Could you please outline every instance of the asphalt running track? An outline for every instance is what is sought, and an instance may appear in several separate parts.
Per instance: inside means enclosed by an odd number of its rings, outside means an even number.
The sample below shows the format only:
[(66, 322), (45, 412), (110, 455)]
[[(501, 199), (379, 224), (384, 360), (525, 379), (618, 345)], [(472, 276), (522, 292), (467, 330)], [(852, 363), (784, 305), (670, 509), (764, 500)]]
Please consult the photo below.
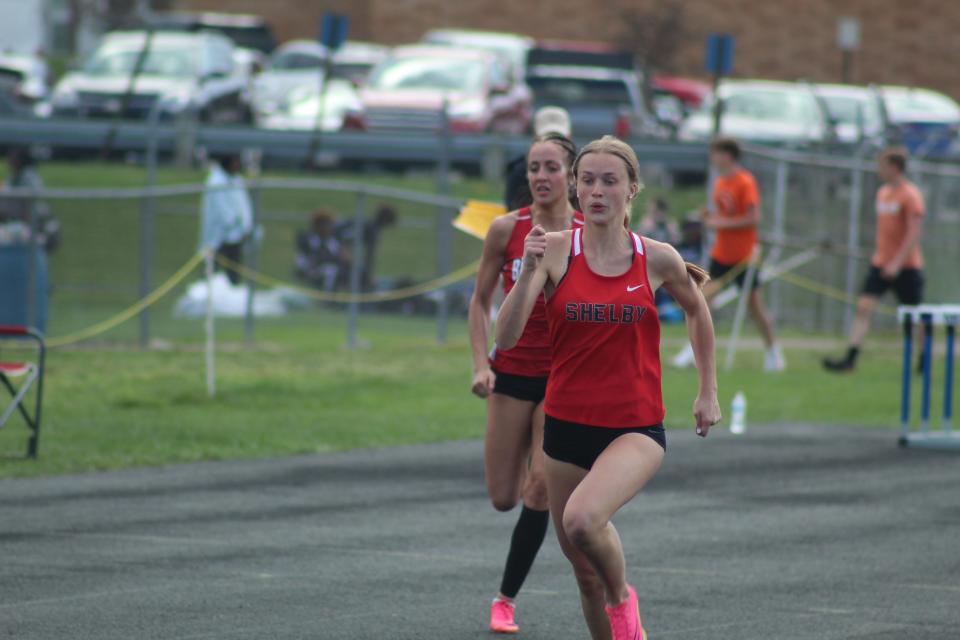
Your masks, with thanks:
[[(483, 492), (480, 442), (456, 443), (272, 460), (215, 463), (0, 483), (0, 638), (34, 639), (369, 638), (484, 638), (488, 602), (495, 590), (514, 514), (495, 514)], [(625, 542), (631, 578), (638, 585), (650, 638), (764, 640), (858, 638), (878, 640), (960, 639), (960, 457), (955, 453), (897, 449), (892, 430), (768, 425), (739, 438), (720, 431), (704, 442), (674, 428), (665, 465), (649, 488), (616, 521)], [(586, 638), (572, 576), (551, 534), (521, 597), (521, 639)]]

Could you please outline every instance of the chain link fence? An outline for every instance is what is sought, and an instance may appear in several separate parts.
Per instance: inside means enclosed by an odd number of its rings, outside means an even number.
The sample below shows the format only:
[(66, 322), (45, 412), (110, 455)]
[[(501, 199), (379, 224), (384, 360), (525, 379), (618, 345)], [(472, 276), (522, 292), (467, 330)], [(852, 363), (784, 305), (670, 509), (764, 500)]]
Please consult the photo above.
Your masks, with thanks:
[[(278, 307), (287, 315), (325, 313), (345, 315), (350, 342), (356, 342), (357, 317), (366, 313), (414, 315), (436, 318), (438, 339), (445, 339), (447, 318), (465, 314), (470, 283), (468, 266), (479, 256), (480, 242), (453, 229), (451, 222), (462, 204), (458, 199), (398, 189), (317, 179), (266, 179), (247, 182), (254, 209), (256, 231), (244, 247), (244, 287), (233, 290), (234, 316), (238, 304), (246, 338), (254, 337), (254, 309), (260, 310), (266, 293), (275, 314)], [(118, 190), (43, 190), (13, 197), (45, 203), (60, 224), (58, 246), (47, 254), (49, 306), (46, 334), (54, 340), (68, 338), (93, 327), (103, 327), (88, 338), (93, 341), (150, 344), (203, 338), (203, 328), (190, 311), (189, 289), (205, 278), (199, 262), (163, 297), (126, 322), (112, 326), (109, 321), (129, 315), (135, 304), (166, 283), (197, 255), (203, 184)], [(345, 257), (338, 263), (339, 274), (327, 287), (298, 273), (296, 236), (310, 230), (313, 215), (320, 210), (332, 215), (338, 236), (362, 237), (379, 209), (391, 209), (397, 222), (379, 229), (372, 274), (362, 274), (367, 243), (340, 239)], [(464, 276), (444, 289), (428, 290), (379, 302), (342, 302), (345, 295), (406, 289), (458, 271)], [(28, 309), (23, 322), (35, 321)], [(254, 283), (261, 278), (273, 286)]]
[[(766, 263), (774, 263), (798, 251), (819, 245), (822, 250), (818, 259), (795, 270), (798, 275), (821, 286), (804, 288), (793, 282), (774, 281), (768, 289), (768, 300), (780, 326), (836, 333), (847, 332), (854, 309), (850, 303), (860, 291), (873, 251), (876, 229), (875, 195), (880, 186), (873, 157), (845, 158), (752, 147), (744, 155), (744, 165), (755, 174), (761, 191), (763, 215), (761, 232)], [(923, 193), (927, 209), (922, 240), (926, 280), (925, 299), (932, 303), (951, 303), (960, 300), (960, 282), (956, 277), (960, 263), (960, 166), (912, 161), (908, 167), (909, 176)], [(894, 327), (896, 322), (891, 316), (878, 319), (881, 326)]]

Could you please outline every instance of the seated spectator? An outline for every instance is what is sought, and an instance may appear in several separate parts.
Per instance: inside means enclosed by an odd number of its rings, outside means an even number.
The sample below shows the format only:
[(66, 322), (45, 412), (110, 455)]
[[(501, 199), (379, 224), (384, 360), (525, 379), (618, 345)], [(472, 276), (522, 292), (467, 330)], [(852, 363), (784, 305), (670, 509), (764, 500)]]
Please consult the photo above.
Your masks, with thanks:
[(675, 222), (669, 217), (669, 203), (662, 197), (656, 197), (649, 200), (647, 211), (640, 224), (639, 233), (656, 241), (676, 245), (680, 240), (680, 232)]
[(296, 276), (314, 287), (326, 292), (332, 292), (341, 284), (347, 272), (346, 266), (349, 262), (349, 251), (335, 235), (335, 217), (327, 210), (318, 210), (312, 215), (310, 229), (298, 231), (296, 235)]
[[(373, 278), (375, 271), (375, 260), (380, 233), (385, 229), (397, 224), (398, 216), (394, 207), (386, 204), (380, 204), (377, 209), (373, 219), (364, 221), (362, 241), (363, 251), (362, 274), (362, 289), (371, 290), (373, 286)], [(337, 238), (348, 253), (348, 262), (352, 262), (352, 253), (354, 238), (355, 222), (350, 218), (337, 223), (335, 233)]]

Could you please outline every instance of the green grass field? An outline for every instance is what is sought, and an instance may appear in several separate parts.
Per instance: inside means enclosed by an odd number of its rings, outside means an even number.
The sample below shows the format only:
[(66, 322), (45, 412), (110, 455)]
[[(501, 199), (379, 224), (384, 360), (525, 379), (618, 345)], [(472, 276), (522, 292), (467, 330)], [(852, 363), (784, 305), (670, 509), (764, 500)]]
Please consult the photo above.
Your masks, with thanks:
[[(305, 310), (280, 319), (258, 320), (255, 347), (243, 350), (241, 321), (218, 320), (218, 396), (206, 397), (201, 346), (203, 331), (200, 321), (173, 318), (169, 310), (181, 287), (153, 310), (154, 335), (169, 346), (142, 352), (134, 347), (135, 320), (81, 346), (50, 353), (40, 460), (20, 461), (27, 431), (14, 418), (0, 433), (0, 477), (38, 475), (202, 460), (268, 456), (479, 437), (483, 434), (484, 404), (469, 394), (470, 358), (463, 318), (452, 321), (449, 343), (438, 347), (431, 319), (396, 316), (363, 316), (360, 336), (371, 344), (367, 349), (345, 350), (345, 320), (341, 312), (325, 309)], [(823, 348), (802, 343), (787, 353), (791, 368), (783, 375), (763, 375), (759, 351), (742, 351), (732, 372), (720, 375), (721, 402), (726, 412), (735, 391), (746, 392), (750, 424), (788, 421), (893, 426), (898, 412), (899, 384), (896, 336), (888, 334), (867, 351), (860, 371), (854, 376), (830, 377), (818, 370)], [(136, 300), (139, 202), (53, 203), (64, 228), (64, 248), (51, 258), (53, 292), (49, 335), (55, 336), (94, 324)], [(264, 272), (288, 279), (292, 254), (290, 235), (310, 210), (321, 205), (349, 213), (351, 198), (329, 194), (326, 200), (306, 192), (278, 192), (263, 201), (274, 215), (295, 214), (302, 218), (271, 221), (260, 264)], [(433, 211), (407, 206), (400, 211), (405, 223), (381, 254), (380, 272), (427, 279), (433, 272)], [(191, 255), (196, 241), (196, 199), (164, 202), (155, 237), (155, 282), (159, 282)], [(136, 186), (143, 183), (143, 170), (129, 165), (49, 165), (41, 169), (48, 187)], [(670, 428), (686, 428), (696, 387), (695, 373), (666, 370), (664, 385)], [(431, 192), (432, 178), (323, 175)], [(455, 195), (497, 200), (498, 184), (465, 179), (454, 183)], [(480, 243), (457, 232), (456, 266), (476, 258)], [(158, 179), (163, 184), (201, 181), (199, 172), (165, 168)], [(703, 195), (695, 190), (669, 194), (677, 212), (693, 207)], [(667, 327), (665, 355), (672, 355), (683, 334), (682, 327)], [(795, 332), (786, 337), (809, 339)]]
[[(360, 333), (370, 348), (346, 351), (344, 316), (332, 311), (305, 311), (280, 320), (260, 321), (255, 349), (241, 349), (242, 330), (239, 321), (218, 322), (217, 398), (206, 396), (202, 351), (198, 341), (186, 341), (171, 349), (140, 351), (126, 347), (53, 351), (50, 356), (40, 460), (17, 460), (8, 456), (22, 455), (27, 431), (15, 419), (0, 432), (0, 476), (38, 475), (203, 460), (270, 456), (482, 437), (485, 405), (469, 394), (470, 362), (465, 323), (453, 322), (448, 345), (437, 346), (431, 320), (384, 316), (363, 318)], [(857, 374), (837, 377), (821, 373), (818, 361), (824, 349), (802, 348), (788, 349), (789, 371), (779, 375), (762, 374), (760, 351), (741, 351), (733, 372), (720, 374), (720, 399), (726, 414), (735, 391), (746, 392), (750, 424), (786, 422), (837, 423), (893, 427), (898, 413), (898, 355), (892, 335), (868, 351)], [(690, 428), (690, 409), (696, 389), (695, 372), (665, 369), (664, 388), (670, 429)], [(682, 326), (667, 327), (664, 356), (672, 355), (683, 333)], [(200, 336), (199, 321), (181, 320), (192, 328)]]

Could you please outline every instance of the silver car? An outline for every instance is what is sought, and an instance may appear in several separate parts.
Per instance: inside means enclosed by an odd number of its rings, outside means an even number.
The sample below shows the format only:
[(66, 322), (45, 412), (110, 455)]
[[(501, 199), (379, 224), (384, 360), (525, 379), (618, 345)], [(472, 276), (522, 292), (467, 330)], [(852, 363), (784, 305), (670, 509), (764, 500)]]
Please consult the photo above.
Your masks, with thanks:
[(817, 84), (812, 89), (822, 101), (829, 114), (837, 141), (844, 144), (853, 144), (864, 141), (882, 144), (886, 131), (884, 111), (877, 92), (873, 88), (838, 84)]
[(755, 80), (728, 80), (721, 82), (716, 96), (711, 96), (681, 124), (678, 134), (681, 140), (707, 140), (713, 136), (714, 122), (713, 110), (716, 98), (721, 100), (722, 110), (720, 134), (748, 142), (792, 146), (799, 146), (829, 142), (831, 138), (829, 119), (808, 84)]
[(157, 32), (153, 36), (132, 89), (129, 93), (131, 78), (147, 42), (147, 33), (142, 31), (108, 33), (80, 70), (68, 74), (56, 85), (51, 98), (52, 116), (59, 117), (114, 118), (144, 119), (156, 108), (160, 118), (171, 118), (194, 113), (201, 121), (219, 123), (250, 121), (250, 111), (247, 100), (247, 79), (235, 68), (233, 43), (223, 35), (208, 32), (196, 33)]
[(308, 83), (292, 89), (277, 105), (271, 114), (258, 121), (258, 126), (268, 129), (291, 130), (311, 130), (318, 128), (324, 131), (338, 131), (342, 129), (347, 115), (360, 110), (362, 105), (354, 85), (351, 81), (340, 78), (333, 78), (322, 91), (318, 83)]
[(259, 124), (276, 113), (291, 91), (305, 85), (319, 86), (329, 53), (326, 47), (316, 42), (305, 40), (295, 40), (278, 47), (271, 57), (267, 69), (254, 79), (251, 92), (251, 99), (256, 122)]

